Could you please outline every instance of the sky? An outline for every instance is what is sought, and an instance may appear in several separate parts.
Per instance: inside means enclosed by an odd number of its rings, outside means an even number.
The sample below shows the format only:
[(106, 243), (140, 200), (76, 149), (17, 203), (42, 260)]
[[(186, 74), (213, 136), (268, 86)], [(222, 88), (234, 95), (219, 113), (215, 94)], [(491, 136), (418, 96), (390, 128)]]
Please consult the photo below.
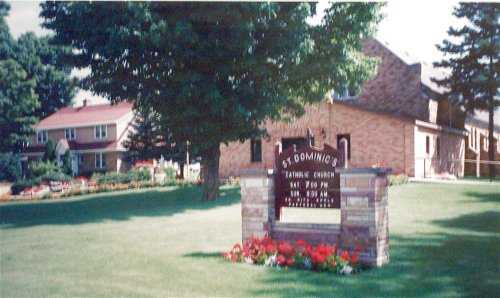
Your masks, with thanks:
[[(457, 5), (459, 1), (449, 1), (445, 0), (435, 1), (404, 1), (389, 1), (383, 9), (384, 18), (379, 24), (376, 38), (388, 44), (391, 49), (398, 53), (404, 53), (414, 60), (429, 64), (441, 60), (442, 54), (437, 50), (436, 45), (442, 42), (447, 36), (447, 31), (450, 26), (458, 26), (462, 23), (452, 15), (453, 7)], [(41, 19), (38, 15), (40, 11), (39, 2), (15, 1), (10, 3), (11, 7), (10, 15), (6, 18), (12, 34), (16, 38), (24, 32), (33, 31), (38, 35), (43, 35), (49, 33), (40, 27)], [(85, 91), (80, 91), (76, 96), (74, 101), (77, 106), (85, 99), (89, 99), (92, 104), (105, 102), (106, 100)], [(320, 2), (318, 8), (319, 12), (326, 6), (327, 2)], [(79, 71), (74, 71), (77, 75), (85, 72)]]

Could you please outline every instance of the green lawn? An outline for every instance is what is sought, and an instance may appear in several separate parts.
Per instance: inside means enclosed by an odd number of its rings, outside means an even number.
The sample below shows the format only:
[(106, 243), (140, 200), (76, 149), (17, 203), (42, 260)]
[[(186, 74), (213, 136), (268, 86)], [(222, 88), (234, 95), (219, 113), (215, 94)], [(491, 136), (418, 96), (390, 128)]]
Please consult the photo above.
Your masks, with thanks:
[(225, 263), (219, 256), (220, 252), (229, 248), (240, 239), (241, 224), (238, 188), (223, 188), (220, 201), (202, 204), (197, 198), (201, 195), (198, 188), (160, 188), (124, 193), (90, 195), (82, 198), (28, 203), (4, 204), (0, 206), (0, 297), (84, 297), (247, 296), (284, 297), (299, 296), (360, 297), (451, 297), (458, 296), (481, 297), (498, 297), (500, 290), (500, 188), (496, 186), (472, 186), (425, 184), (410, 184), (390, 188), (391, 263), (380, 269), (374, 269), (355, 276), (338, 276), (294, 270), (283, 271), (250, 265)]

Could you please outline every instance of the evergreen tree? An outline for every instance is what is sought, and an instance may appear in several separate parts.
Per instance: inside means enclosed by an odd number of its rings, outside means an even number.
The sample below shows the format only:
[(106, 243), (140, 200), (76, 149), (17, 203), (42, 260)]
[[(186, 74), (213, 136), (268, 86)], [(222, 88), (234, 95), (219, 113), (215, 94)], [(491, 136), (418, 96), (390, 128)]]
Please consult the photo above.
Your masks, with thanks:
[[(451, 73), (446, 79), (434, 80), (437, 84), (447, 88), (446, 96), (456, 103), (464, 107), (467, 112), (473, 112), (477, 110), (485, 110), (489, 112), (489, 141), (488, 156), (491, 161), (495, 160), (494, 117), (495, 109), (500, 106), (500, 81), (499, 77), (500, 69), (500, 28), (499, 24), (500, 16), (500, 3), (461, 3), (454, 10), (455, 16), (466, 20), (466, 25), (459, 29), (450, 27), (448, 31), (450, 39), (444, 40), (442, 44), (438, 45), (438, 49), (445, 54), (445, 60), (433, 64), (436, 66), (449, 69)], [(495, 176), (495, 169), (494, 164), (489, 165), (490, 178)]]
[(166, 147), (164, 134), (159, 125), (159, 116), (150, 107), (141, 107), (135, 110), (135, 120), (132, 129), (129, 134), (127, 139), (124, 143), (124, 147), (128, 149), (126, 157), (130, 162), (134, 162), (140, 160), (159, 159), (163, 153), (165, 155)]
[(186, 159), (186, 153), (187, 149), (185, 145), (175, 144), (169, 131), (168, 128), (162, 128), (159, 114), (154, 112), (151, 107), (142, 106), (135, 110), (135, 121), (126, 141), (124, 143), (124, 147), (127, 148), (126, 158), (129, 162), (133, 163), (139, 160), (159, 159), (163, 156), (165, 160), (171, 160), (180, 164), (182, 174), (182, 169)]
[(75, 67), (90, 67), (91, 73), (83, 82), (91, 91), (115, 101), (133, 100), (137, 106), (152, 107), (161, 117), (161, 126), (168, 129), (176, 145), (189, 143), (201, 156), (204, 200), (214, 200), (218, 195), (220, 146), (225, 143), (244, 140), (264, 134), (262, 125), (267, 119), (278, 120), (286, 116), (303, 114), (305, 104), (321, 101), (330, 89), (338, 90), (347, 85), (358, 85), (373, 74), (376, 61), (361, 55), (361, 40), (370, 35), (379, 17), (379, 4), (367, 3), (334, 3), (328, 8), (320, 25), (311, 25), (308, 21), (315, 13), (315, 3), (280, 3), (274, 2), (244, 3), (136, 2), (113, 3), (91, 2), (43, 2), (42, 7), (43, 26), (55, 32), (54, 42), (75, 48), (68, 60)]

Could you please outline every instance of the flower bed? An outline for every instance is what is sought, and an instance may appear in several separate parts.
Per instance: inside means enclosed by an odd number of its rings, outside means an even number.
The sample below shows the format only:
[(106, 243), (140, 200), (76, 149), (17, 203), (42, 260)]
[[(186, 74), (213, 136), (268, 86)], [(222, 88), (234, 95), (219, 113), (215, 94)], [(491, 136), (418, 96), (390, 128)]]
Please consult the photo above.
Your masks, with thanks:
[(340, 250), (334, 245), (321, 244), (314, 246), (303, 240), (298, 240), (293, 244), (287, 241), (277, 241), (265, 236), (264, 238), (252, 238), (246, 241), (243, 245), (235, 244), (230, 252), (223, 253), (223, 257), (227, 260), (233, 262), (242, 262), (250, 264), (263, 265), (271, 267), (286, 268), (290, 267), (295, 268), (325, 272), (332, 272), (338, 274), (351, 274), (359, 272), (362, 268), (359, 262), (359, 257), (360, 247), (358, 247), (351, 253), (346, 250)]

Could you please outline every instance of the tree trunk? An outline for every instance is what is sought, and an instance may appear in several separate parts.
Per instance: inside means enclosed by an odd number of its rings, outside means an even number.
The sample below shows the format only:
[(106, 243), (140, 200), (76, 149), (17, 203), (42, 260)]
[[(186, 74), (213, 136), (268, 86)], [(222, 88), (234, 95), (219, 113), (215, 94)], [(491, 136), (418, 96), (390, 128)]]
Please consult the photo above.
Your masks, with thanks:
[(184, 180), (185, 176), (184, 178), (184, 164), (182, 161), (180, 164), (180, 171), (179, 178), (182, 180)]
[(204, 151), (201, 155), (202, 160), (201, 163), (202, 168), (201, 172), (203, 180), (203, 201), (209, 201), (214, 200), (218, 197), (219, 183), (219, 167), (220, 149), (220, 145), (218, 144)]
[[(494, 161), (495, 159), (495, 151), (496, 153), (494, 134), (493, 136), (494, 130), (494, 106), (491, 102), (489, 109), (489, 115), (488, 136), (488, 158), (490, 162)], [(496, 175), (496, 171), (494, 163), (490, 163), (489, 166), (489, 173), (490, 179), (492, 182)]]

